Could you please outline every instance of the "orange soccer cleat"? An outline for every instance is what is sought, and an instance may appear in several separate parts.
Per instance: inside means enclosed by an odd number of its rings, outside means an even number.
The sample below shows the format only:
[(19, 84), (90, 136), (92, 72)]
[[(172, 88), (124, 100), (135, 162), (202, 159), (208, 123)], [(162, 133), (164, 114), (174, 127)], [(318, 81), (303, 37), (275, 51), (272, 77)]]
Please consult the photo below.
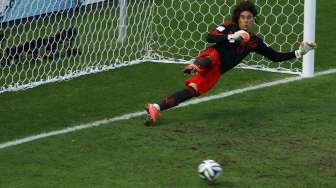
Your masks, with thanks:
[(153, 105), (155, 104), (147, 104), (145, 107), (145, 109), (147, 113), (145, 121), (145, 125), (150, 126), (156, 125), (155, 124), (157, 120), (158, 115), (160, 114), (160, 110)]

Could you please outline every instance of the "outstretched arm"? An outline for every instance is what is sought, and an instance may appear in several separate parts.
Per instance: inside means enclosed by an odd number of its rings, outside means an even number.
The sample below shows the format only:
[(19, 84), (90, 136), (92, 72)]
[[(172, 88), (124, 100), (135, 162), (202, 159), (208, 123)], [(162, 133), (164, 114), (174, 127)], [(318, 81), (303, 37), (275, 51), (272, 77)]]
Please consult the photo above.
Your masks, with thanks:
[(295, 51), (291, 52), (279, 52), (268, 46), (263, 42), (260, 42), (260, 43), (256, 49), (256, 52), (275, 62), (279, 62), (289, 60), (295, 58), (300, 58), (311, 50), (315, 48), (316, 47), (316, 43), (314, 42), (303, 41), (299, 49)]

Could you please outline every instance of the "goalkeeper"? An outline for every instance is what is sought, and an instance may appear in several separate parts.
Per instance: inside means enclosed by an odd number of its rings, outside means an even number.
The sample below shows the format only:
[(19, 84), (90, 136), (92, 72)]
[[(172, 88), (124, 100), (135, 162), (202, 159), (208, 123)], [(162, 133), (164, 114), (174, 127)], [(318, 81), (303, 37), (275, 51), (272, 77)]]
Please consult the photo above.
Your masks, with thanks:
[(303, 41), (298, 50), (284, 53), (276, 51), (263, 42), (263, 40), (251, 31), (256, 21), (256, 17), (258, 13), (255, 4), (247, 0), (244, 0), (235, 7), (232, 17), (232, 22), (225, 22), (220, 25), (209, 33), (207, 37), (207, 42), (214, 43), (214, 45), (201, 51), (193, 63), (184, 68), (184, 73), (193, 75), (192, 77), (185, 79), (185, 88), (167, 97), (166, 99), (159, 103), (147, 104), (145, 108), (147, 114), (145, 122), (146, 125), (154, 125), (161, 110), (162, 111), (171, 108), (193, 97), (199, 96), (210, 90), (218, 81), (221, 75), (238, 65), (250, 52), (255, 52), (275, 62), (287, 61), (296, 58), (300, 58), (308, 52), (316, 47), (316, 43), (312, 41)]

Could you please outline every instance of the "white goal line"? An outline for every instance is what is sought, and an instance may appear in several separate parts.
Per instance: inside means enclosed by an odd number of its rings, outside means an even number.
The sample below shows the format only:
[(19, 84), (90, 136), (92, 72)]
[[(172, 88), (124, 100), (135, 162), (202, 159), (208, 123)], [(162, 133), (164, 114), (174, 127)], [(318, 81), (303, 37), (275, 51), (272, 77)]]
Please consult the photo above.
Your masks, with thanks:
[[(22, 138), (6, 142), (0, 144), (0, 150), (6, 148), (38, 140), (45, 138), (69, 133), (81, 130), (86, 129), (97, 127), (119, 121), (126, 120), (144, 115), (145, 115), (145, 111), (135, 112), (126, 114), (108, 119), (101, 120), (84, 124), (79, 125), (66, 128), (59, 130), (52, 131), (29, 136)], [(278, 80), (257, 85), (225, 92), (210, 96), (197, 98), (186, 102), (179, 105), (177, 108), (188, 106), (205, 102), (223, 98), (228, 97), (233, 95), (264, 88), (292, 82), (304, 79), (306, 78), (299, 76)], [(316, 73), (315, 76), (319, 76), (331, 74), (336, 73), (336, 69), (331, 69)]]

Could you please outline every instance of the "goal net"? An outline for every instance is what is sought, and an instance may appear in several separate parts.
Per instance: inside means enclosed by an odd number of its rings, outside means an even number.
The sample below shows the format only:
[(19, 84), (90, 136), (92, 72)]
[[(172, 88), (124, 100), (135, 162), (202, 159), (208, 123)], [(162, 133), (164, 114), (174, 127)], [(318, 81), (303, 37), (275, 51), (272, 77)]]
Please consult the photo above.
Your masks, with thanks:
[[(199, 51), (207, 47), (205, 37), (209, 31), (224, 21), (229, 21), (233, 7), (240, 0), (119, 0), (56, 0), (52, 1), (38, 0), (0, 0), (0, 21), (1, 25), (0, 40), (0, 61), (0, 93), (33, 87), (46, 83), (65, 80), (80, 76), (145, 62), (180, 63), (189, 63), (198, 55)], [(258, 23), (254, 30), (270, 45), (274, 48), (281, 51), (288, 51), (298, 48), (298, 44), (303, 38), (304, 0), (255, 0), (260, 13), (257, 19)], [(302, 74), (302, 62), (297, 60), (278, 63), (274, 63), (254, 53), (244, 60), (238, 67), (295, 74)]]

